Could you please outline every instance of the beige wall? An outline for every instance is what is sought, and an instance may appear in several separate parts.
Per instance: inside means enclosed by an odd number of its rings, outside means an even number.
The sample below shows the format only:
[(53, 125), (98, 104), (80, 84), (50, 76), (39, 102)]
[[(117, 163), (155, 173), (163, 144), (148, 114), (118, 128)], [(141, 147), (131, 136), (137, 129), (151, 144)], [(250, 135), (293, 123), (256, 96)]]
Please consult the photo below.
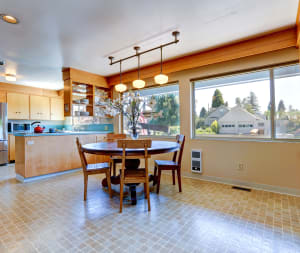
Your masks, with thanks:
[[(169, 76), (169, 82), (178, 81), (180, 89), (180, 119), (181, 133), (185, 134), (186, 138), (182, 169), (185, 176), (189, 176), (243, 185), (254, 186), (265, 189), (290, 193), (300, 195), (300, 143), (259, 142), (251, 141), (201, 140), (191, 138), (191, 79), (200, 78), (237, 71), (294, 61), (298, 61), (298, 50), (294, 48), (283, 50), (256, 56), (208, 66), (181, 72), (174, 73)], [(190, 172), (190, 156), (191, 149), (201, 149), (203, 152), (203, 173), (201, 176)], [(237, 170), (239, 162), (245, 164), (245, 170), (241, 172)], [(148, 86), (154, 82), (152, 78), (146, 81)], [(159, 158), (167, 158), (169, 155), (163, 155)]]

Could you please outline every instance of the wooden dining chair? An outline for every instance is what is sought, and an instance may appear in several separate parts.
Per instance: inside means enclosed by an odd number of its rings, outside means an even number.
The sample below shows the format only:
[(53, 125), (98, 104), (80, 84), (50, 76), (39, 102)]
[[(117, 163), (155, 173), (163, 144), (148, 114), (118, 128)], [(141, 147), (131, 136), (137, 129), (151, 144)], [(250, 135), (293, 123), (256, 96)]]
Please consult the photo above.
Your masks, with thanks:
[[(175, 171), (177, 172), (179, 191), (180, 192), (182, 192), (181, 181), (181, 163), (184, 146), (185, 140), (185, 136), (183, 135), (177, 135), (176, 137), (176, 141), (180, 144), (179, 155), (177, 161), (176, 160), (178, 151), (174, 152), (172, 161), (164, 160), (155, 160), (154, 175), (154, 182), (158, 183), (157, 184), (157, 194), (159, 193), (161, 176), (161, 171), (164, 170), (171, 170), (172, 172), (173, 185), (175, 185)], [(158, 171), (158, 176), (157, 174)]]
[[(117, 140), (126, 139), (126, 134), (118, 134), (108, 133), (106, 137), (106, 141), (109, 142), (113, 142)], [(110, 168), (114, 177), (116, 176), (116, 165), (122, 163), (122, 160), (117, 158), (114, 158), (112, 155), (110, 158)]]
[(109, 192), (110, 197), (112, 197), (112, 193), (110, 175), (110, 168), (109, 163), (105, 162), (104, 163), (88, 164), (86, 158), (86, 157), (81, 144), (78, 137), (77, 136), (76, 141), (78, 150), (82, 165), (83, 172), (84, 176), (84, 200), (85, 202), (87, 198), (87, 194), (88, 176), (90, 175), (97, 174), (101, 174), (105, 173), (107, 181)]
[[(152, 144), (152, 140), (118, 140), (118, 148), (123, 148), (122, 155), (122, 167), (120, 173), (120, 213), (122, 213), (123, 199), (123, 192), (124, 184), (139, 183), (144, 183), (145, 197), (148, 201), (148, 211), (152, 210), (151, 209), (150, 204), (149, 188), (148, 165), (148, 158), (151, 158), (148, 154), (148, 148), (151, 148)], [(125, 163), (126, 159), (139, 159), (141, 158), (145, 159), (145, 168), (135, 169), (136, 170), (125, 169)], [(138, 154), (134, 156), (126, 156), (126, 148), (143, 149), (145, 150), (142, 154)]]

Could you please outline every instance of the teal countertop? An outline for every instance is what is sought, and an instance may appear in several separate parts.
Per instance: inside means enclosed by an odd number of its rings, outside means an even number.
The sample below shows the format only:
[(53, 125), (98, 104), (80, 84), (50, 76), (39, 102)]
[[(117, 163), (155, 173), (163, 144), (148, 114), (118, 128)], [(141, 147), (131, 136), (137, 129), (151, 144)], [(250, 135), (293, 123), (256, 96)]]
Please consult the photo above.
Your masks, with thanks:
[(73, 135), (85, 135), (102, 134), (113, 133), (113, 131), (63, 131), (65, 132), (61, 132), (51, 133), (47, 132), (39, 134), (33, 133), (14, 133), (14, 136), (28, 137), (43, 136), (56, 136)]

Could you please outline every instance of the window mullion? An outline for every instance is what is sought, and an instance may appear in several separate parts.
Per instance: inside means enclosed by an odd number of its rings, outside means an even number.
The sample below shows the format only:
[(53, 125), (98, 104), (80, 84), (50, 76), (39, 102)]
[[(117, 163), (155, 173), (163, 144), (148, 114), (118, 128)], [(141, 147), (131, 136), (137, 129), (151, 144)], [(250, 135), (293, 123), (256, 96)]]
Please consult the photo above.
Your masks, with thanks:
[(271, 108), (270, 114), (271, 126), (271, 139), (276, 139), (276, 125), (275, 118), (276, 114), (275, 101), (275, 92), (274, 75), (274, 70), (272, 69), (270, 69), (270, 90)]

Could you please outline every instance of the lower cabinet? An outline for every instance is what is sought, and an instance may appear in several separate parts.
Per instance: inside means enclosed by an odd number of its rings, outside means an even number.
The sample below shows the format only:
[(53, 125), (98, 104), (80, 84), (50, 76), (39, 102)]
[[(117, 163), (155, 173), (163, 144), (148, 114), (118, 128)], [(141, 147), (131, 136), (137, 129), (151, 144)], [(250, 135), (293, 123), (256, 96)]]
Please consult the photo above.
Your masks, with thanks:
[[(78, 151), (76, 142), (76, 138), (78, 137), (82, 145), (89, 143), (95, 143), (96, 141), (96, 135), (79, 135), (77, 136), (73, 136), (73, 151), (72, 168), (81, 168), (82, 166)], [(90, 154), (86, 154), (86, 158), (88, 163), (95, 163), (95, 155)]]
[(8, 139), (8, 150), (9, 148), (8, 153), (9, 157), (8, 158), (9, 161), (14, 161), (15, 159), (15, 136), (11, 134), (9, 134)]

